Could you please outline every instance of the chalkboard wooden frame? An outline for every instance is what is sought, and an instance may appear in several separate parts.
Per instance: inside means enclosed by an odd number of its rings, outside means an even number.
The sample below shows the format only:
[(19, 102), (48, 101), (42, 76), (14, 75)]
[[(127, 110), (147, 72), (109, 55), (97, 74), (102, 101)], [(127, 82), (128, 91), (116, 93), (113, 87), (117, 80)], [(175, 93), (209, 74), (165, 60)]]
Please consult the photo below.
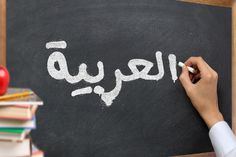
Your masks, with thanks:
[[(212, 5), (228, 7), (232, 7), (232, 129), (233, 129), (234, 133), (236, 133), (236, 32), (233, 28), (236, 28), (236, 0), (224, 0), (226, 1), (218, 0), (178, 0), (181, 1), (196, 3), (199, 3)], [(6, 0), (0, 0), (0, 65), (2, 65), (6, 66)], [(182, 157), (208, 157), (213, 157), (216, 155), (212, 152), (208, 153), (204, 153), (188, 155), (183, 155)]]
[(6, 66), (6, 0), (0, 0), (0, 65)]
[(180, 1), (194, 3), (204, 4), (208, 5), (221, 6), (226, 7), (230, 7), (232, 6), (232, 2), (234, 1), (230, 0), (177, 0)]
[(236, 134), (236, 97), (235, 99), (236, 93), (236, 29), (235, 31), (236, 25), (236, 0), (233, 0), (232, 5), (232, 127), (235, 134)]

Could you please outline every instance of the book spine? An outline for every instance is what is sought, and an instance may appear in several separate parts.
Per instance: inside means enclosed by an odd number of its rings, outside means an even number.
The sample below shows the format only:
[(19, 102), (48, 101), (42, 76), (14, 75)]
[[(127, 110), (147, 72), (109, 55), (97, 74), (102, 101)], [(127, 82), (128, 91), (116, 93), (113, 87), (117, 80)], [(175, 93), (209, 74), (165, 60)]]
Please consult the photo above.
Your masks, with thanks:
[(11, 116), (13, 117), (9, 116), (0, 116), (0, 119), (8, 119), (15, 120), (26, 121), (34, 119), (33, 118), (33, 116), (32, 116), (25, 118), (15, 117)]

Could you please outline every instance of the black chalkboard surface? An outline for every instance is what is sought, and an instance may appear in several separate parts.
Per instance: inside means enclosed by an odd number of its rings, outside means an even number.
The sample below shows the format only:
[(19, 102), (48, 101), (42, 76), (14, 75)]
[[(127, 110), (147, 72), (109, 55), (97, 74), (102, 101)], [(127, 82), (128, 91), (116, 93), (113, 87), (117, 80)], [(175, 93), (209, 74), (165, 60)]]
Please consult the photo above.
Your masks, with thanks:
[[(182, 3), (171, 0), (112, 0), (108, 1), (102, 0), (25, 0), (7, 0), (7, 62), (11, 75), (11, 86), (32, 88), (44, 101), (45, 105), (39, 110), (37, 120), (38, 129), (33, 132), (34, 142), (46, 152), (46, 156), (53, 157), (93, 157), (148, 157), (165, 156), (213, 151), (208, 135), (208, 129), (190, 103), (179, 81), (173, 82), (168, 58), (169, 54), (174, 54), (177, 61), (184, 61), (191, 56), (202, 56), (219, 74), (219, 104), (226, 121), (231, 124), (231, 9)], [(119, 69), (123, 74), (128, 76), (132, 74), (128, 66), (129, 61), (136, 59), (145, 60), (154, 65), (148, 74), (155, 75), (159, 73), (155, 54), (161, 50), (164, 67), (164, 76), (158, 80), (147, 80), (140, 78), (122, 82), (122, 87), (118, 95), (108, 107), (98, 94), (92, 93), (72, 97), (71, 92), (80, 88), (89, 87), (93, 90), (98, 85), (104, 88), (106, 92), (112, 91), (116, 84), (115, 70)], [(72, 76), (76, 76), (79, 71), (78, 67), (83, 63), (87, 65), (88, 74), (94, 76), (98, 74), (97, 62), (102, 62), (104, 67), (104, 78), (94, 83), (89, 83), (88, 81), (71, 78), (71, 83), (63, 78), (65, 73), (57, 76), (60, 80), (52, 77), (47, 69), (49, 57), (56, 52), (67, 59), (68, 73)], [(64, 49), (47, 49), (45, 44), (52, 41), (64, 41), (68, 46)], [(61, 71), (60, 65), (55, 63), (54, 70)], [(143, 66), (138, 66), (136, 70), (142, 70)], [(180, 74), (181, 69), (177, 67), (177, 73)]]

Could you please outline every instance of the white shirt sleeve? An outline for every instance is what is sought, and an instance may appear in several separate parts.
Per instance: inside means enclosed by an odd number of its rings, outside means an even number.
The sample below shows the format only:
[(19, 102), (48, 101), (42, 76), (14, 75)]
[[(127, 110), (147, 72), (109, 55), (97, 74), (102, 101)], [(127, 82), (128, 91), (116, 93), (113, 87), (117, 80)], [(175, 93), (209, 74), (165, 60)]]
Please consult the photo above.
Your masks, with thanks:
[(214, 149), (217, 157), (236, 157), (236, 138), (231, 129), (225, 121), (221, 121), (213, 125), (209, 132), (209, 136)]

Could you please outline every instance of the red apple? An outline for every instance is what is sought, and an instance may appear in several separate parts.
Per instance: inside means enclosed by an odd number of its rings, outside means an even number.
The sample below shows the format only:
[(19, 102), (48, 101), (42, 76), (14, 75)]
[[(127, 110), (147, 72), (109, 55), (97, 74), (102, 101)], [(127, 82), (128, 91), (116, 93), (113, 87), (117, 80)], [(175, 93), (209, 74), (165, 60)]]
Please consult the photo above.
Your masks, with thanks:
[(2, 95), (6, 93), (7, 91), (10, 79), (9, 73), (7, 69), (5, 67), (1, 66), (0, 67), (0, 95)]

